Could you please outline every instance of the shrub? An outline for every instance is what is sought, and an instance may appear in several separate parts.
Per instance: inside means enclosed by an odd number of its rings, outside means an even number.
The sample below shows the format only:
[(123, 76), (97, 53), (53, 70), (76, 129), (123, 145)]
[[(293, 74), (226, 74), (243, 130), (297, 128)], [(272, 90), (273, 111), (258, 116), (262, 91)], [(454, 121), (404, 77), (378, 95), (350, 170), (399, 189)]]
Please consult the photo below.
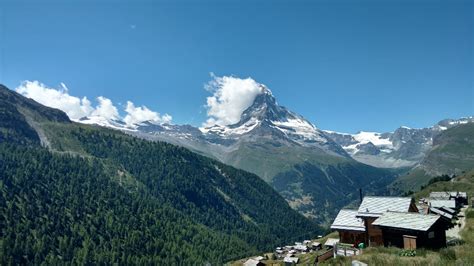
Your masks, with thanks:
[(399, 252), (399, 256), (408, 257), (415, 257), (416, 255), (416, 250), (402, 250)]
[(474, 211), (470, 210), (472, 211), (467, 212), (466, 214), (466, 218), (469, 219), (473, 219), (474, 217)]
[(449, 181), (456, 176), (453, 175), (452, 177), (448, 175), (441, 175), (443, 176), (438, 176), (434, 178), (433, 178), (428, 182), (427, 186), (433, 184), (437, 182), (448, 181)]
[(422, 249), (424, 248), (420, 249), (417, 249), (416, 256), (421, 257), (426, 257), (427, 253), (426, 249)]
[(440, 257), (444, 260), (448, 260), (452, 261), (456, 260), (456, 253), (454, 249), (450, 248), (444, 248), (439, 251), (440, 255)]

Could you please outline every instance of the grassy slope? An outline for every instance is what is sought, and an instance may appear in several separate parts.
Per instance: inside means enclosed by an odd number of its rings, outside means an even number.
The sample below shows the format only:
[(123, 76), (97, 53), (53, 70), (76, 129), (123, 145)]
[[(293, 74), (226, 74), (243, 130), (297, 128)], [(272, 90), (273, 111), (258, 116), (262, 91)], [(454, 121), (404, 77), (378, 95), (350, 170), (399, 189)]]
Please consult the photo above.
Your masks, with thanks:
[(474, 168), (474, 123), (471, 123), (463, 125), (457, 126), (445, 131), (434, 139), (434, 147), (426, 157), (423, 163), (430, 169), (435, 169), (435, 171), (445, 172), (455, 174)]
[(270, 141), (264, 142), (263, 140), (258, 143), (245, 143), (240, 146), (239, 149), (231, 153), (224, 161), (229, 164), (256, 174), (269, 183), (271, 183), (273, 179), (277, 174), (291, 170), (297, 164), (304, 162), (315, 164), (335, 164), (349, 161), (348, 159), (337, 156), (330, 156), (325, 152), (320, 150), (294, 145), (290, 147)]
[(433, 177), (425, 172), (422, 168), (414, 168), (405, 174), (398, 177), (389, 187), (391, 194), (398, 195), (411, 190), (412, 191), (419, 189), (423, 185), (427, 184)]
[(436, 182), (417, 192), (413, 196), (417, 199), (425, 197), (428, 197), (430, 192), (435, 191), (465, 191), (468, 193), (468, 197), (472, 199), (474, 196), (474, 169), (464, 174), (455, 178), (451, 181)]

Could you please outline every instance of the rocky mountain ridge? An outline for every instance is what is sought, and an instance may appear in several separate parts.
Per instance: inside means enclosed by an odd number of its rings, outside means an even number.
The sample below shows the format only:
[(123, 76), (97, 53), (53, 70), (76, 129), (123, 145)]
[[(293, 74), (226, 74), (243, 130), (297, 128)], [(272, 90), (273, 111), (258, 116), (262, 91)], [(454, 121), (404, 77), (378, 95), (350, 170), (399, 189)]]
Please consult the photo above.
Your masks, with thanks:
[(328, 135), (356, 160), (373, 166), (387, 168), (411, 167), (422, 161), (426, 154), (433, 146), (433, 138), (445, 130), (455, 126), (474, 122), (474, 117), (466, 117), (458, 119), (445, 119), (430, 127), (424, 128), (410, 128), (405, 126), (401, 126), (393, 132), (380, 133), (372, 132), (360, 132), (356, 134), (339, 133), (332, 131), (325, 131)]

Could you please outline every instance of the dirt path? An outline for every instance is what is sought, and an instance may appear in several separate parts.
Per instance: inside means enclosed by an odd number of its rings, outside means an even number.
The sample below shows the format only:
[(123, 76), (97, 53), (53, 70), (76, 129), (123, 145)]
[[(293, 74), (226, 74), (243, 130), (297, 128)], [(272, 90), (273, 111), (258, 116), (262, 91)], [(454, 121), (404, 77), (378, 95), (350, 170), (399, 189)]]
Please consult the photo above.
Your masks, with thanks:
[(461, 239), (460, 232), (465, 226), (465, 212), (467, 208), (467, 206), (466, 206), (461, 209), (459, 214), (458, 217), (459, 217), (458, 224), (462, 224), (460, 225), (462, 226), (456, 225), (452, 228), (446, 231), (446, 237), (449, 238), (456, 238)]

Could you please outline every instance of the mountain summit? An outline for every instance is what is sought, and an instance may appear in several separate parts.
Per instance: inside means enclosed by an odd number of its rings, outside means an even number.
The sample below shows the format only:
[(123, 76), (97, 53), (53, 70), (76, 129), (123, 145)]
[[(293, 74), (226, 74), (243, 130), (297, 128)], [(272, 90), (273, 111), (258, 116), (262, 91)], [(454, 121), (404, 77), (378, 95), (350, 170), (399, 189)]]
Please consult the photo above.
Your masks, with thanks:
[(347, 153), (321, 130), (303, 117), (278, 104), (271, 91), (265, 86), (261, 84), (262, 93), (256, 96), (251, 106), (244, 111), (241, 116), (239, 122), (229, 125), (215, 125), (208, 127), (200, 128), (206, 138), (212, 141), (220, 138), (237, 141), (244, 137), (250, 138), (261, 137), (266, 137), (281, 142), (288, 142), (292, 144), (322, 149), (334, 155), (348, 157)]

